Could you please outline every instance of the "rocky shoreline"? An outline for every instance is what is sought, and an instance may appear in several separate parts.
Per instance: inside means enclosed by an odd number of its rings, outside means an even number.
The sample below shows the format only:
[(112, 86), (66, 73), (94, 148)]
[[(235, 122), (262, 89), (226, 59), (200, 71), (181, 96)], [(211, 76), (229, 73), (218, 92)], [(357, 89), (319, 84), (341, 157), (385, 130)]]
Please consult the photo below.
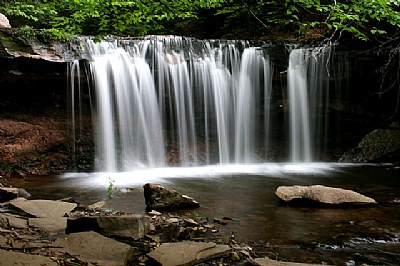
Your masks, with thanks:
[[(144, 185), (147, 210), (145, 214), (124, 213), (107, 209), (102, 201), (85, 206), (71, 198), (56, 200), (35, 199), (28, 201), (29, 193), (22, 188), (0, 187), (0, 239), (0, 254), (2, 258), (0, 265), (20, 265), (24, 263), (31, 265), (161, 265), (165, 266), (182, 265), (288, 265), (328, 265), (323, 261), (318, 264), (308, 264), (285, 261), (279, 258), (279, 254), (266, 254), (262, 247), (243, 241), (237, 241), (234, 234), (223, 229), (228, 224), (236, 221), (229, 217), (202, 217), (194, 212), (189, 214), (178, 210), (199, 207), (198, 201), (157, 184)], [(373, 200), (360, 195), (354, 201), (355, 192), (320, 186), (310, 186), (302, 189), (299, 198), (307, 194), (311, 200), (320, 201), (325, 204), (328, 197), (331, 204), (351, 203), (360, 204), (359, 200), (364, 200), (366, 204), (371, 204)], [(277, 188), (276, 195), (289, 204), (296, 197), (293, 193), (300, 190), (298, 186)], [(321, 190), (328, 191), (320, 200), (316, 195), (321, 194)]]

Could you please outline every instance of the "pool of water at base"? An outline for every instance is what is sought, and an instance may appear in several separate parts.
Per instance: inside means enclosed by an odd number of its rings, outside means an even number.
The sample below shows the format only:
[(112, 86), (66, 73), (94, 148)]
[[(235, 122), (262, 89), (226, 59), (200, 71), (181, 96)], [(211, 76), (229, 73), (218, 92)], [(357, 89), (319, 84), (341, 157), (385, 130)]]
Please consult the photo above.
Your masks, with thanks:
[[(145, 207), (142, 185), (148, 181), (160, 183), (167, 187), (195, 198), (202, 206), (198, 209), (185, 211), (187, 214), (212, 218), (230, 217), (234, 219), (222, 228), (222, 232), (234, 236), (236, 241), (245, 241), (251, 243), (258, 255), (290, 261), (344, 265), (348, 263), (358, 265), (365, 263), (369, 265), (400, 265), (400, 167), (392, 165), (341, 165), (337, 164), (308, 166), (279, 165), (235, 166), (227, 166), (225, 171), (223, 167), (175, 169), (176, 177), (173, 169), (162, 169), (157, 173), (145, 171), (121, 174), (89, 174), (77, 173), (63, 176), (29, 177), (21, 185), (31, 193), (33, 198), (57, 199), (71, 197), (81, 204), (89, 204), (102, 200), (106, 200), (106, 207), (124, 212), (145, 213)], [(281, 202), (274, 194), (277, 187), (284, 185), (314, 185), (317, 184), (351, 189), (373, 198), (379, 203), (374, 207), (354, 207), (336, 208), (301, 206), (289, 206)], [(117, 187), (122, 191), (109, 198), (107, 189), (110, 184)], [(132, 188), (125, 193), (125, 188)], [(134, 181), (135, 176), (141, 176)]]

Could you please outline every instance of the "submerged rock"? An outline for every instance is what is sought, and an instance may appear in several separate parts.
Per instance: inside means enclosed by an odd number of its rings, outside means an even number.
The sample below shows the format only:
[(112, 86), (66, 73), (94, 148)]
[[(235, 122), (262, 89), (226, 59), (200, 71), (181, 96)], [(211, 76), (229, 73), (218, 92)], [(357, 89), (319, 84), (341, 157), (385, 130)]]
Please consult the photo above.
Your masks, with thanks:
[(183, 195), (174, 190), (167, 189), (159, 184), (152, 184), (148, 183), (144, 185), (144, 191), (145, 203), (148, 209), (152, 210), (152, 209), (156, 210), (175, 209), (186, 209), (197, 208), (200, 206), (199, 203), (189, 196)]
[(329, 187), (324, 186), (320, 185), (315, 185), (313, 186), (284, 186), (278, 187), (275, 193), (278, 197), (284, 201), (289, 202), (296, 200), (308, 200), (319, 203), (324, 204), (334, 205), (345, 204), (376, 204), (377, 202), (373, 199), (353, 191), (339, 188)]
[(202, 262), (216, 258), (224, 257), (229, 255), (231, 250), (230, 246), (224, 245), (218, 245), (214, 243), (210, 243), (198, 242), (186, 241), (188, 242), (172, 243), (166, 243), (157, 248), (148, 254), (148, 256), (159, 263), (163, 266), (186, 266), (195, 265)]

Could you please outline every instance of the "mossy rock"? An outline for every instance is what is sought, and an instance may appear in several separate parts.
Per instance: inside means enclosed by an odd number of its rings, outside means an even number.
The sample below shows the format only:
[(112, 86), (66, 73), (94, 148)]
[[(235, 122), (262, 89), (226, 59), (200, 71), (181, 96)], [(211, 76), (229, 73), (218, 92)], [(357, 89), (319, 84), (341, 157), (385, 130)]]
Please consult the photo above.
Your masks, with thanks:
[(0, 30), (0, 44), (1, 42), (0, 51), (0, 55), (3, 56), (9, 56), (10, 54), (11, 53), (16, 52), (20, 52), (30, 54), (34, 54), (34, 52), (32, 48), (27, 39), (15, 32), (15, 30), (11, 29), (4, 29)]

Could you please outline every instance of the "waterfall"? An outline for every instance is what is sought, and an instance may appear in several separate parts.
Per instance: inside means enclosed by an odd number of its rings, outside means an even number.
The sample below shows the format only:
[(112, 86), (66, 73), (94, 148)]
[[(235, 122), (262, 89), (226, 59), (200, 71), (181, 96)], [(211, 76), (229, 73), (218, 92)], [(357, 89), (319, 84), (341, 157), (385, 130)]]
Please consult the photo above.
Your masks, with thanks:
[[(81, 40), (90, 73), (91, 92), (96, 140), (96, 167), (98, 171), (111, 172), (128, 171), (142, 167), (162, 167), (171, 165), (190, 166), (216, 164), (228, 164), (259, 163), (272, 161), (270, 137), (284, 128), (270, 123), (278, 120), (276, 105), (273, 101), (280, 93), (273, 88), (273, 64), (268, 50), (244, 41), (203, 41), (173, 36), (149, 36), (141, 39), (101, 41), (96, 43), (89, 39)], [(317, 109), (326, 104), (328, 94), (326, 73), (323, 82), (314, 78), (323, 76), (321, 66), (327, 62), (329, 55), (322, 59), (312, 54), (310, 49), (293, 49), (290, 54), (287, 74), (290, 126), (289, 124), (291, 162), (311, 162), (313, 158), (313, 151), (320, 146), (315, 137), (322, 132), (319, 128), (327, 126), (325, 115), (318, 119), (310, 115)], [(280, 146), (275, 142), (274, 150), (285, 148), (285, 144)], [(78, 68), (74, 64), (71, 70), (76, 72)]]
[(309, 109), (307, 85), (307, 70), (308, 54), (306, 49), (295, 49), (291, 51), (289, 58), (288, 75), (289, 114), (290, 118), (290, 149), (292, 162), (310, 162), (312, 158), (311, 151), (311, 142), (309, 114)]
[(289, 57), (288, 76), (289, 117), (290, 123), (290, 150), (292, 162), (312, 162), (316, 156), (321, 154), (326, 148), (326, 143), (328, 131), (329, 83), (329, 71), (331, 48), (317, 48), (309, 48), (293, 49), (290, 53)]

